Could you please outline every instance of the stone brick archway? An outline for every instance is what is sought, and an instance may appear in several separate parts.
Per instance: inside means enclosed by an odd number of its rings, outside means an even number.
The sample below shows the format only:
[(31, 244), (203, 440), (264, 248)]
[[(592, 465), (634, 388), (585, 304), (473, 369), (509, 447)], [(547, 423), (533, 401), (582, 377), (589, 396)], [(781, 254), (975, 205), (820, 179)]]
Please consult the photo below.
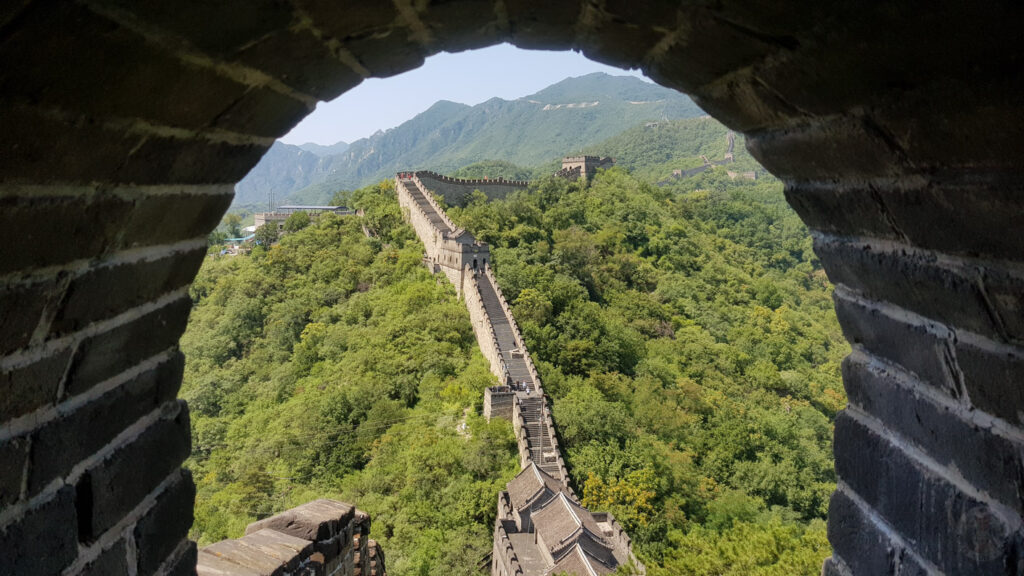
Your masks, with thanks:
[(827, 574), (1019, 574), (1022, 570), (1024, 419), (1024, 192), (1019, 180), (1024, 113), (1020, 6), (1008, 2), (868, 5), (809, 2), (721, 3), (601, 0), (546, 2), (515, 0), (276, 1), (22, 0), (0, 6), (0, 562), (1, 574), (72, 574), (131, 563), (134, 574), (185, 573), (195, 554), (186, 538), (193, 495), (191, 480), (179, 467), (189, 450), (187, 408), (175, 399), (183, 362), (176, 346), (188, 314), (187, 288), (204, 253), (204, 238), (230, 202), (232, 187), (271, 143), (314, 107), (371, 76), (384, 77), (418, 66), (426, 55), (510, 41), (523, 48), (579, 49), (593, 59), (621, 66), (641, 66), (659, 82), (691, 93), (707, 111), (744, 134), (755, 157), (786, 182), (788, 199), (814, 231), (816, 249), (836, 287), (837, 312), (855, 351), (843, 368), (851, 407), (837, 419), (835, 449), (840, 486), (832, 501), (829, 531), (836, 555), (825, 564)]

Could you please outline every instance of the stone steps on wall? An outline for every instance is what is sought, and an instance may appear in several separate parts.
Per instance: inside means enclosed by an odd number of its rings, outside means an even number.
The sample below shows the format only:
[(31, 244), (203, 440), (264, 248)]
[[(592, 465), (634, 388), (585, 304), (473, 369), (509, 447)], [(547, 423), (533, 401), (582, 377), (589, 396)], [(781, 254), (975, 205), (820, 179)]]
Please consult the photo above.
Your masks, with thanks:
[(511, 376), (515, 382), (527, 382), (534, 385), (533, 378), (525, 359), (514, 357), (512, 352), (517, 346), (511, 324), (504, 311), (496, 291), (486, 275), (479, 275), (478, 280), (482, 303), (490, 319), (500, 351)]
[(553, 458), (549, 462), (545, 458), (545, 451), (549, 456), (555, 451), (553, 437), (545, 419), (544, 399), (540, 397), (526, 397), (520, 396), (520, 410), (524, 420), (524, 426), (530, 454), (530, 459), (546, 472), (556, 478), (561, 478), (561, 471), (557, 459)]
[(414, 181), (410, 179), (402, 179), (401, 181), (412, 198), (415, 203), (422, 209), (433, 226), (440, 231), (448, 231), (450, 229), (443, 219), (422, 193)]

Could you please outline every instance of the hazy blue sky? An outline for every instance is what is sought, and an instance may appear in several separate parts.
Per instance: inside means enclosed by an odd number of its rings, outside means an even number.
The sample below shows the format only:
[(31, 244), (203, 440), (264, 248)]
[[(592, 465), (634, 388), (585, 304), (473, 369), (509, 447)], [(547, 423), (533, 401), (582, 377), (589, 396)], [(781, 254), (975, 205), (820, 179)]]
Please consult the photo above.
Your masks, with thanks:
[(370, 135), (379, 129), (387, 129), (398, 125), (442, 99), (473, 105), (497, 96), (506, 99), (513, 99), (528, 95), (565, 78), (601, 71), (617, 75), (629, 74), (644, 78), (639, 71), (626, 71), (594, 62), (575, 52), (527, 51), (504, 44), (484, 49), (453, 54), (442, 53), (429, 58), (420, 68), (386, 79), (369, 79), (331, 102), (323, 103), (281, 140), (289, 144), (350, 142)]

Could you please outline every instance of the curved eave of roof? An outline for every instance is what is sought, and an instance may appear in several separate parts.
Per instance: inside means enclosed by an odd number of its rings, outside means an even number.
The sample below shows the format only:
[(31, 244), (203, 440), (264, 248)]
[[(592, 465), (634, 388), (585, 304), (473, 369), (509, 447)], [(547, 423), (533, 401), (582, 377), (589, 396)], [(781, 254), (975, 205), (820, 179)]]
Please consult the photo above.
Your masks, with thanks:
[(563, 573), (575, 574), (585, 576), (602, 576), (614, 572), (616, 566), (611, 566), (601, 561), (590, 554), (580, 545), (576, 544), (568, 553), (563, 556), (547, 571), (547, 575)]

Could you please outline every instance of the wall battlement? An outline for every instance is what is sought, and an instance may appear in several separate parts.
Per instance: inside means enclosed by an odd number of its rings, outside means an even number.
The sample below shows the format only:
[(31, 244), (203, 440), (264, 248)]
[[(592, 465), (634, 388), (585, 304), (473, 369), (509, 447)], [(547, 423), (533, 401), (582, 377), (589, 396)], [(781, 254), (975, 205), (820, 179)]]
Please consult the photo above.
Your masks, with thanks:
[(573, 180), (582, 178), (585, 181), (592, 179), (596, 173), (598, 169), (606, 169), (614, 165), (614, 160), (610, 157), (604, 157), (588, 155), (581, 155), (564, 157), (562, 161), (562, 169), (555, 175)]
[(432, 171), (422, 170), (408, 173), (404, 173), (413, 177), (426, 188), (442, 196), (448, 204), (455, 205), (464, 204), (474, 190), (479, 190), (490, 199), (498, 199), (503, 198), (514, 191), (529, 188), (529, 181), (506, 180), (502, 178), (494, 179), (460, 179), (447, 176)]
[(368, 515), (352, 506), (338, 501), (320, 499), (250, 524), (241, 538), (214, 543), (199, 550), (196, 568), (197, 576), (251, 576), (255, 574), (279, 574), (283, 576), (386, 576), (383, 552), (375, 541), (369, 539), (370, 519)]

